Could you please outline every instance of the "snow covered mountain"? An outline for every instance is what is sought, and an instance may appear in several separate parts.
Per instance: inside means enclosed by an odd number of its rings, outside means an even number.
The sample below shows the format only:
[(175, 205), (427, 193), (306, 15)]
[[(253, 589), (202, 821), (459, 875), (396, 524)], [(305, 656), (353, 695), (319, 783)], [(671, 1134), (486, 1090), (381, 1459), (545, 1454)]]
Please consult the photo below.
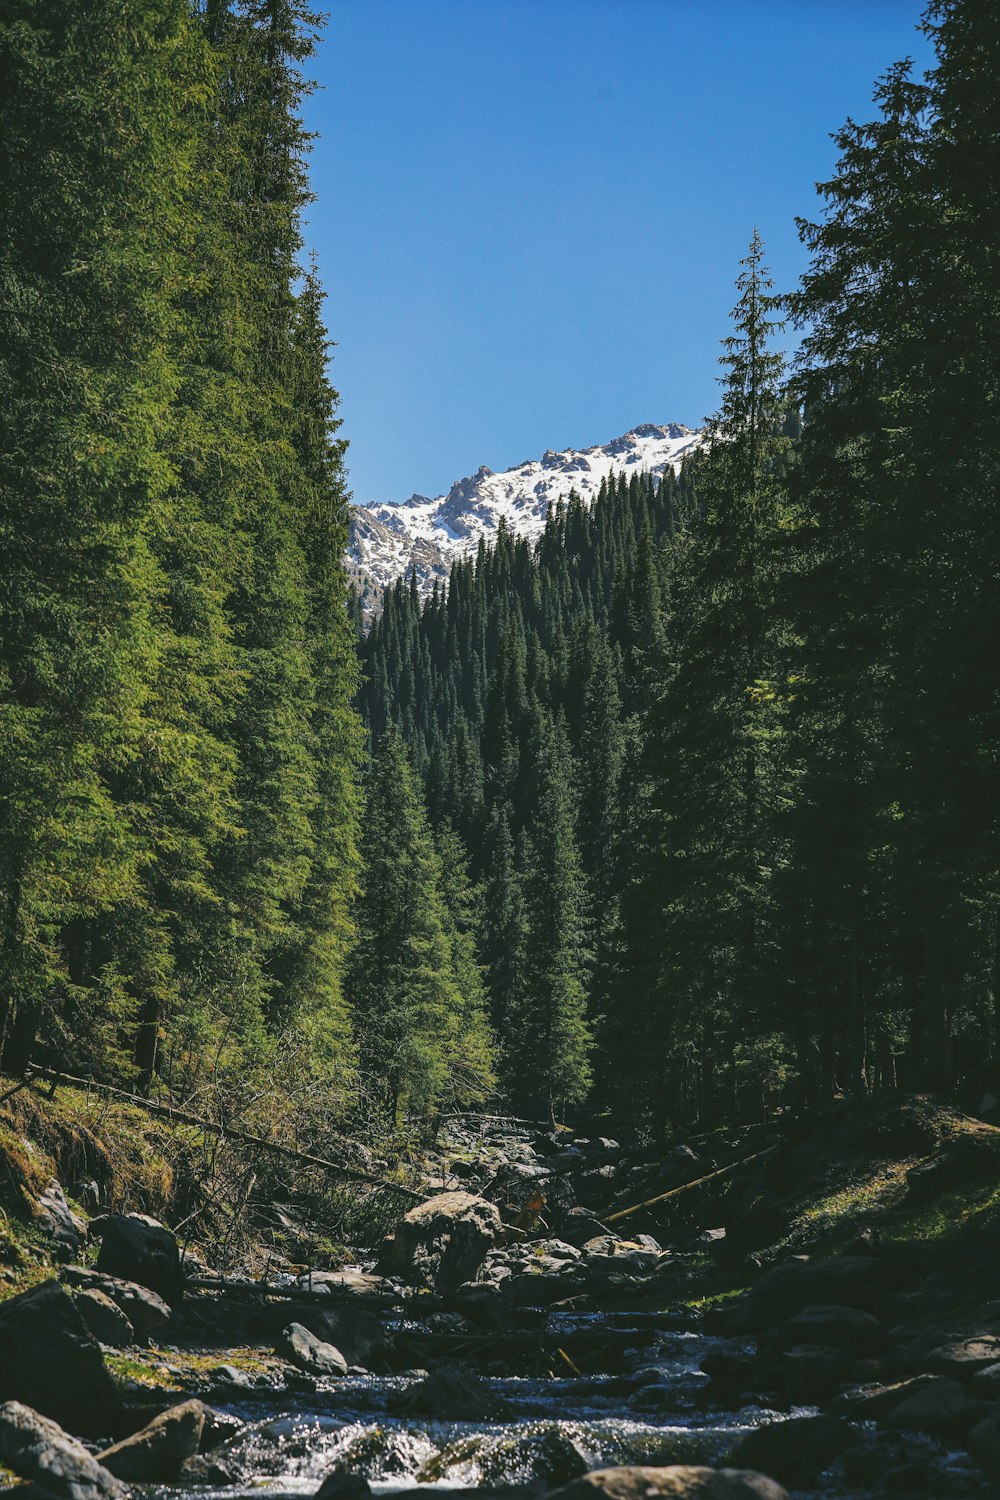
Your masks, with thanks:
[(454, 559), (475, 552), (481, 537), (492, 541), (503, 518), (513, 532), (535, 538), (542, 532), (548, 507), (574, 490), (587, 504), (595, 499), (603, 479), (614, 473), (647, 472), (659, 476), (668, 465), (677, 468), (685, 455), (700, 445), (702, 434), (681, 424), (643, 424), (606, 444), (582, 450), (546, 451), (540, 459), (526, 461), (498, 474), (483, 466), (475, 475), (457, 481), (447, 494), (433, 499), (415, 494), (403, 502), (377, 502), (353, 508), (347, 563), (366, 610), (376, 610), (384, 588), (415, 565), (420, 592), (429, 593), (435, 579), (445, 580)]

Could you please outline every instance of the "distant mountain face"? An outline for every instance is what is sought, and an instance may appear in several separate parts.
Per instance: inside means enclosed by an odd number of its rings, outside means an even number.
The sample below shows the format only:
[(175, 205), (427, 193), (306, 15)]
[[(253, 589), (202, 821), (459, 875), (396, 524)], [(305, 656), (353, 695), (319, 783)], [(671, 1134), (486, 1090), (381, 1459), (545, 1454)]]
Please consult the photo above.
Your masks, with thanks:
[(678, 468), (683, 457), (702, 443), (702, 433), (676, 423), (664, 426), (644, 424), (606, 444), (582, 450), (550, 451), (498, 474), (483, 466), (476, 474), (456, 482), (447, 494), (433, 499), (415, 494), (402, 503), (379, 502), (353, 508), (347, 561), (349, 572), (363, 596), (366, 610), (376, 610), (384, 588), (415, 566), (420, 592), (429, 593), (435, 579), (445, 580), (454, 559), (476, 552), (480, 538), (492, 541), (503, 518), (514, 533), (534, 538), (543, 531), (547, 508), (574, 490), (587, 504), (596, 498), (602, 480), (614, 473), (646, 472), (658, 476), (669, 466)]

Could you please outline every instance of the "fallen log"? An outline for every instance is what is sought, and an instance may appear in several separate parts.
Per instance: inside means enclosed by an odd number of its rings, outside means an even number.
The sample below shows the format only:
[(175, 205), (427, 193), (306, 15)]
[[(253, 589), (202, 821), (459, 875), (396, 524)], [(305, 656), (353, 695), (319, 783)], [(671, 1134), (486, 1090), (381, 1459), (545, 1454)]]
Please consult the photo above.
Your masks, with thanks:
[(599, 1216), (609, 1225), (626, 1218), (642, 1210), (662, 1203), (690, 1190), (717, 1179), (766, 1156), (772, 1153), (777, 1147), (771, 1146), (701, 1177), (636, 1204), (613, 1213)]
[(289, 1147), (245, 1131), (237, 1130), (182, 1111), (171, 1105), (162, 1105), (115, 1087), (32, 1064), (29, 1070), (28, 1084), (35, 1077), (45, 1078), (57, 1084), (68, 1084), (98, 1091), (136, 1106), (151, 1114), (178, 1124), (194, 1127), (234, 1142), (277, 1154), (305, 1165), (317, 1167), (345, 1178), (396, 1193), (417, 1202), (423, 1202), (427, 1194), (392, 1181), (359, 1171), (354, 1168)]

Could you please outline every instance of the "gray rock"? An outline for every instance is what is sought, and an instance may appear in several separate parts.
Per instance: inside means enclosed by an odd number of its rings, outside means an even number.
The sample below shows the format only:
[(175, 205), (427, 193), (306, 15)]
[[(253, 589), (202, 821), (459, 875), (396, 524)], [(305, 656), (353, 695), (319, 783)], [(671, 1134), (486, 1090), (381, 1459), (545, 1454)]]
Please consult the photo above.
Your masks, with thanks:
[(582, 1250), (560, 1239), (554, 1238), (531, 1243), (531, 1248), (533, 1255), (540, 1253), (549, 1260), (577, 1262), (583, 1258)]
[(91, 1233), (101, 1236), (101, 1247), (96, 1264), (97, 1271), (123, 1280), (135, 1282), (154, 1291), (171, 1306), (175, 1306), (183, 1294), (183, 1279), (177, 1242), (173, 1233), (158, 1221), (143, 1214), (110, 1214), (91, 1221)]
[(989, 1478), (996, 1483), (1000, 1483), (1000, 1410), (995, 1410), (973, 1427), (966, 1440), (968, 1450)]
[(775, 1422), (756, 1428), (743, 1438), (728, 1457), (728, 1461), (734, 1468), (758, 1470), (794, 1489), (811, 1487), (825, 1470), (846, 1450), (858, 1442), (858, 1435), (848, 1422), (831, 1416), (815, 1416)]
[(20, 1401), (72, 1431), (87, 1436), (99, 1436), (115, 1430), (122, 1415), (120, 1396), (105, 1365), (98, 1341), (94, 1338), (69, 1294), (55, 1280), (43, 1283), (0, 1304), (0, 1400)]
[(294, 1284), (299, 1288), (308, 1292), (340, 1298), (355, 1296), (361, 1299), (380, 1294), (385, 1290), (382, 1278), (363, 1271), (359, 1268), (349, 1266), (337, 1271), (313, 1271), (300, 1276)]
[(300, 1370), (312, 1376), (331, 1376), (347, 1374), (348, 1362), (338, 1348), (319, 1338), (301, 1323), (292, 1323), (285, 1328), (276, 1346), (276, 1354), (288, 1360)]
[(973, 1376), (970, 1382), (970, 1391), (978, 1398), (992, 1401), (1000, 1399), (1000, 1361), (978, 1370)]
[(215, 1384), (222, 1387), (231, 1387), (235, 1389), (250, 1389), (255, 1382), (247, 1372), (228, 1364), (223, 1364), (213, 1367), (207, 1372), (210, 1380)]
[(315, 1500), (359, 1500), (372, 1494), (371, 1486), (364, 1476), (349, 1469), (345, 1466), (338, 1465), (325, 1476), (315, 1496)]
[(19, 1402), (9, 1401), (0, 1406), (0, 1461), (24, 1479), (34, 1482), (45, 1493), (71, 1500), (100, 1500), (104, 1497), (123, 1497), (126, 1492), (113, 1475), (96, 1460), (79, 1441), (69, 1435), (53, 1421)]
[(34, 1205), (35, 1220), (47, 1233), (53, 1237), (67, 1259), (76, 1252), (86, 1239), (87, 1229), (86, 1222), (71, 1209), (60, 1184), (53, 1179), (39, 1196)]
[(102, 1345), (124, 1349), (136, 1341), (135, 1329), (129, 1319), (116, 1303), (102, 1291), (93, 1288), (80, 1290), (74, 1297), (74, 1301), (90, 1331)]
[(853, 1356), (846, 1351), (817, 1346), (802, 1345), (783, 1351), (764, 1366), (777, 1389), (798, 1400), (822, 1401), (848, 1379), (854, 1364)]
[(455, 1294), (455, 1306), (469, 1321), (482, 1328), (498, 1330), (506, 1326), (511, 1318), (506, 1298), (498, 1286), (488, 1283), (465, 1283)]
[(728, 1348), (724, 1346), (717, 1346), (708, 1351), (702, 1361), (700, 1367), (713, 1383), (727, 1391), (746, 1391), (752, 1389), (756, 1378), (758, 1365), (756, 1357), (742, 1348)]
[(985, 1334), (972, 1338), (950, 1342), (935, 1349), (926, 1358), (926, 1368), (932, 1373), (963, 1379), (969, 1379), (978, 1372), (1000, 1361), (1000, 1335)]
[(441, 1194), (410, 1210), (383, 1243), (379, 1268), (414, 1286), (432, 1286), (442, 1291), (453, 1291), (464, 1282), (474, 1278), (489, 1251), (499, 1238), (502, 1226), (498, 1209), (491, 1203), (464, 1191)]
[(849, 1306), (819, 1305), (806, 1308), (791, 1318), (776, 1325), (761, 1339), (768, 1347), (785, 1348), (807, 1345), (848, 1350), (861, 1356), (884, 1350), (887, 1340), (882, 1324), (870, 1313)]
[(199, 1451), (208, 1452), (227, 1442), (241, 1432), (245, 1424), (242, 1419), (230, 1412), (220, 1410), (208, 1405), (203, 1407), (204, 1419)]
[(729, 1468), (717, 1469), (699, 1466), (682, 1465), (661, 1467), (632, 1466), (591, 1471), (555, 1492), (549, 1500), (623, 1500), (654, 1500), (658, 1496), (668, 1500), (789, 1500), (786, 1491), (772, 1479), (754, 1471)]
[(503, 1433), (480, 1432), (454, 1439), (422, 1466), (417, 1476), (421, 1484), (442, 1482), (447, 1486), (463, 1483), (471, 1468), (479, 1471), (477, 1493), (503, 1491), (513, 1486), (523, 1495), (544, 1486), (564, 1485), (586, 1472), (587, 1461), (572, 1429), (553, 1422), (533, 1424), (527, 1429), (517, 1426)]
[(350, 1305), (322, 1311), (322, 1322), (314, 1325), (308, 1316), (298, 1318), (323, 1340), (338, 1348), (350, 1365), (364, 1365), (369, 1368), (377, 1368), (383, 1363), (390, 1351), (390, 1343), (383, 1322), (374, 1314)]
[(178, 1477), (185, 1461), (197, 1454), (205, 1422), (205, 1408), (199, 1400), (189, 1400), (160, 1414), (143, 1429), (100, 1453), (100, 1462), (119, 1478), (140, 1483), (168, 1482)]
[(597, 1218), (585, 1209), (577, 1207), (568, 1210), (560, 1223), (560, 1235), (563, 1240), (577, 1247), (582, 1247), (588, 1240), (605, 1235), (611, 1237), (610, 1230)]
[(109, 1297), (128, 1319), (139, 1338), (144, 1339), (160, 1332), (169, 1322), (172, 1316), (170, 1307), (157, 1293), (138, 1283), (102, 1274), (84, 1267), (68, 1266), (60, 1273), (64, 1281), (76, 1288), (98, 1291)]
[(263, 1310), (255, 1319), (251, 1329), (263, 1341), (277, 1339), (291, 1322), (299, 1323), (322, 1341), (332, 1345), (342, 1353), (349, 1366), (364, 1365), (371, 1370), (384, 1366), (390, 1355), (391, 1345), (382, 1320), (364, 1308), (350, 1303), (340, 1304), (331, 1297), (327, 1305), (292, 1300), (281, 1306), (273, 1306)]
[(925, 1432), (947, 1439), (962, 1438), (972, 1427), (986, 1416), (989, 1410), (985, 1403), (978, 1401), (968, 1393), (960, 1382), (944, 1377), (932, 1376), (926, 1383), (894, 1404), (881, 1420), (885, 1427)]
[(762, 1275), (734, 1311), (732, 1322), (734, 1332), (756, 1332), (793, 1317), (811, 1306), (830, 1305), (866, 1308), (877, 1305), (891, 1281), (891, 1271), (884, 1263), (874, 1257), (846, 1255), (817, 1261), (796, 1257), (773, 1268)]
[(840, 1394), (832, 1404), (832, 1411), (858, 1421), (878, 1421), (903, 1400), (928, 1386), (934, 1384), (937, 1378), (928, 1374), (924, 1374), (899, 1382), (883, 1385), (857, 1387)]

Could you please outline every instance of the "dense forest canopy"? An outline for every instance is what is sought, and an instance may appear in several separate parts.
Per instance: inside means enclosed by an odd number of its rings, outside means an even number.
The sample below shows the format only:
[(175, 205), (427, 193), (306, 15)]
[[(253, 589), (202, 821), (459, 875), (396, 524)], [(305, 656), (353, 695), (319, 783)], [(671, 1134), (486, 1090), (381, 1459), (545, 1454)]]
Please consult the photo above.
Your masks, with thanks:
[[(945, 1089), (1000, 1066), (1000, 187), (1000, 14), (988, 0), (932, 0), (924, 20), (938, 59), (925, 79), (901, 62), (877, 86), (874, 118), (838, 132), (838, 165), (800, 231), (810, 262), (799, 288), (777, 296), (754, 230), (722, 354), (721, 400), (701, 451), (661, 477), (615, 477), (590, 509), (568, 493), (535, 546), (505, 530), (422, 600), (413, 579), (399, 579), (367, 635), (343, 569), (350, 499), (318, 275), (303, 249), (308, 139), (299, 113), (318, 19), (295, 0), (10, 0), (0, 24), (0, 557), (0, 1065), (15, 1075), (33, 1061), (184, 1097), (280, 1090), (279, 1115), (319, 1106), (336, 1125), (371, 1134), (500, 1094), (525, 1113), (606, 1112), (642, 1140), (691, 1124), (905, 1084)], [(801, 331), (801, 353), (789, 371), (777, 353), (783, 323)]]

